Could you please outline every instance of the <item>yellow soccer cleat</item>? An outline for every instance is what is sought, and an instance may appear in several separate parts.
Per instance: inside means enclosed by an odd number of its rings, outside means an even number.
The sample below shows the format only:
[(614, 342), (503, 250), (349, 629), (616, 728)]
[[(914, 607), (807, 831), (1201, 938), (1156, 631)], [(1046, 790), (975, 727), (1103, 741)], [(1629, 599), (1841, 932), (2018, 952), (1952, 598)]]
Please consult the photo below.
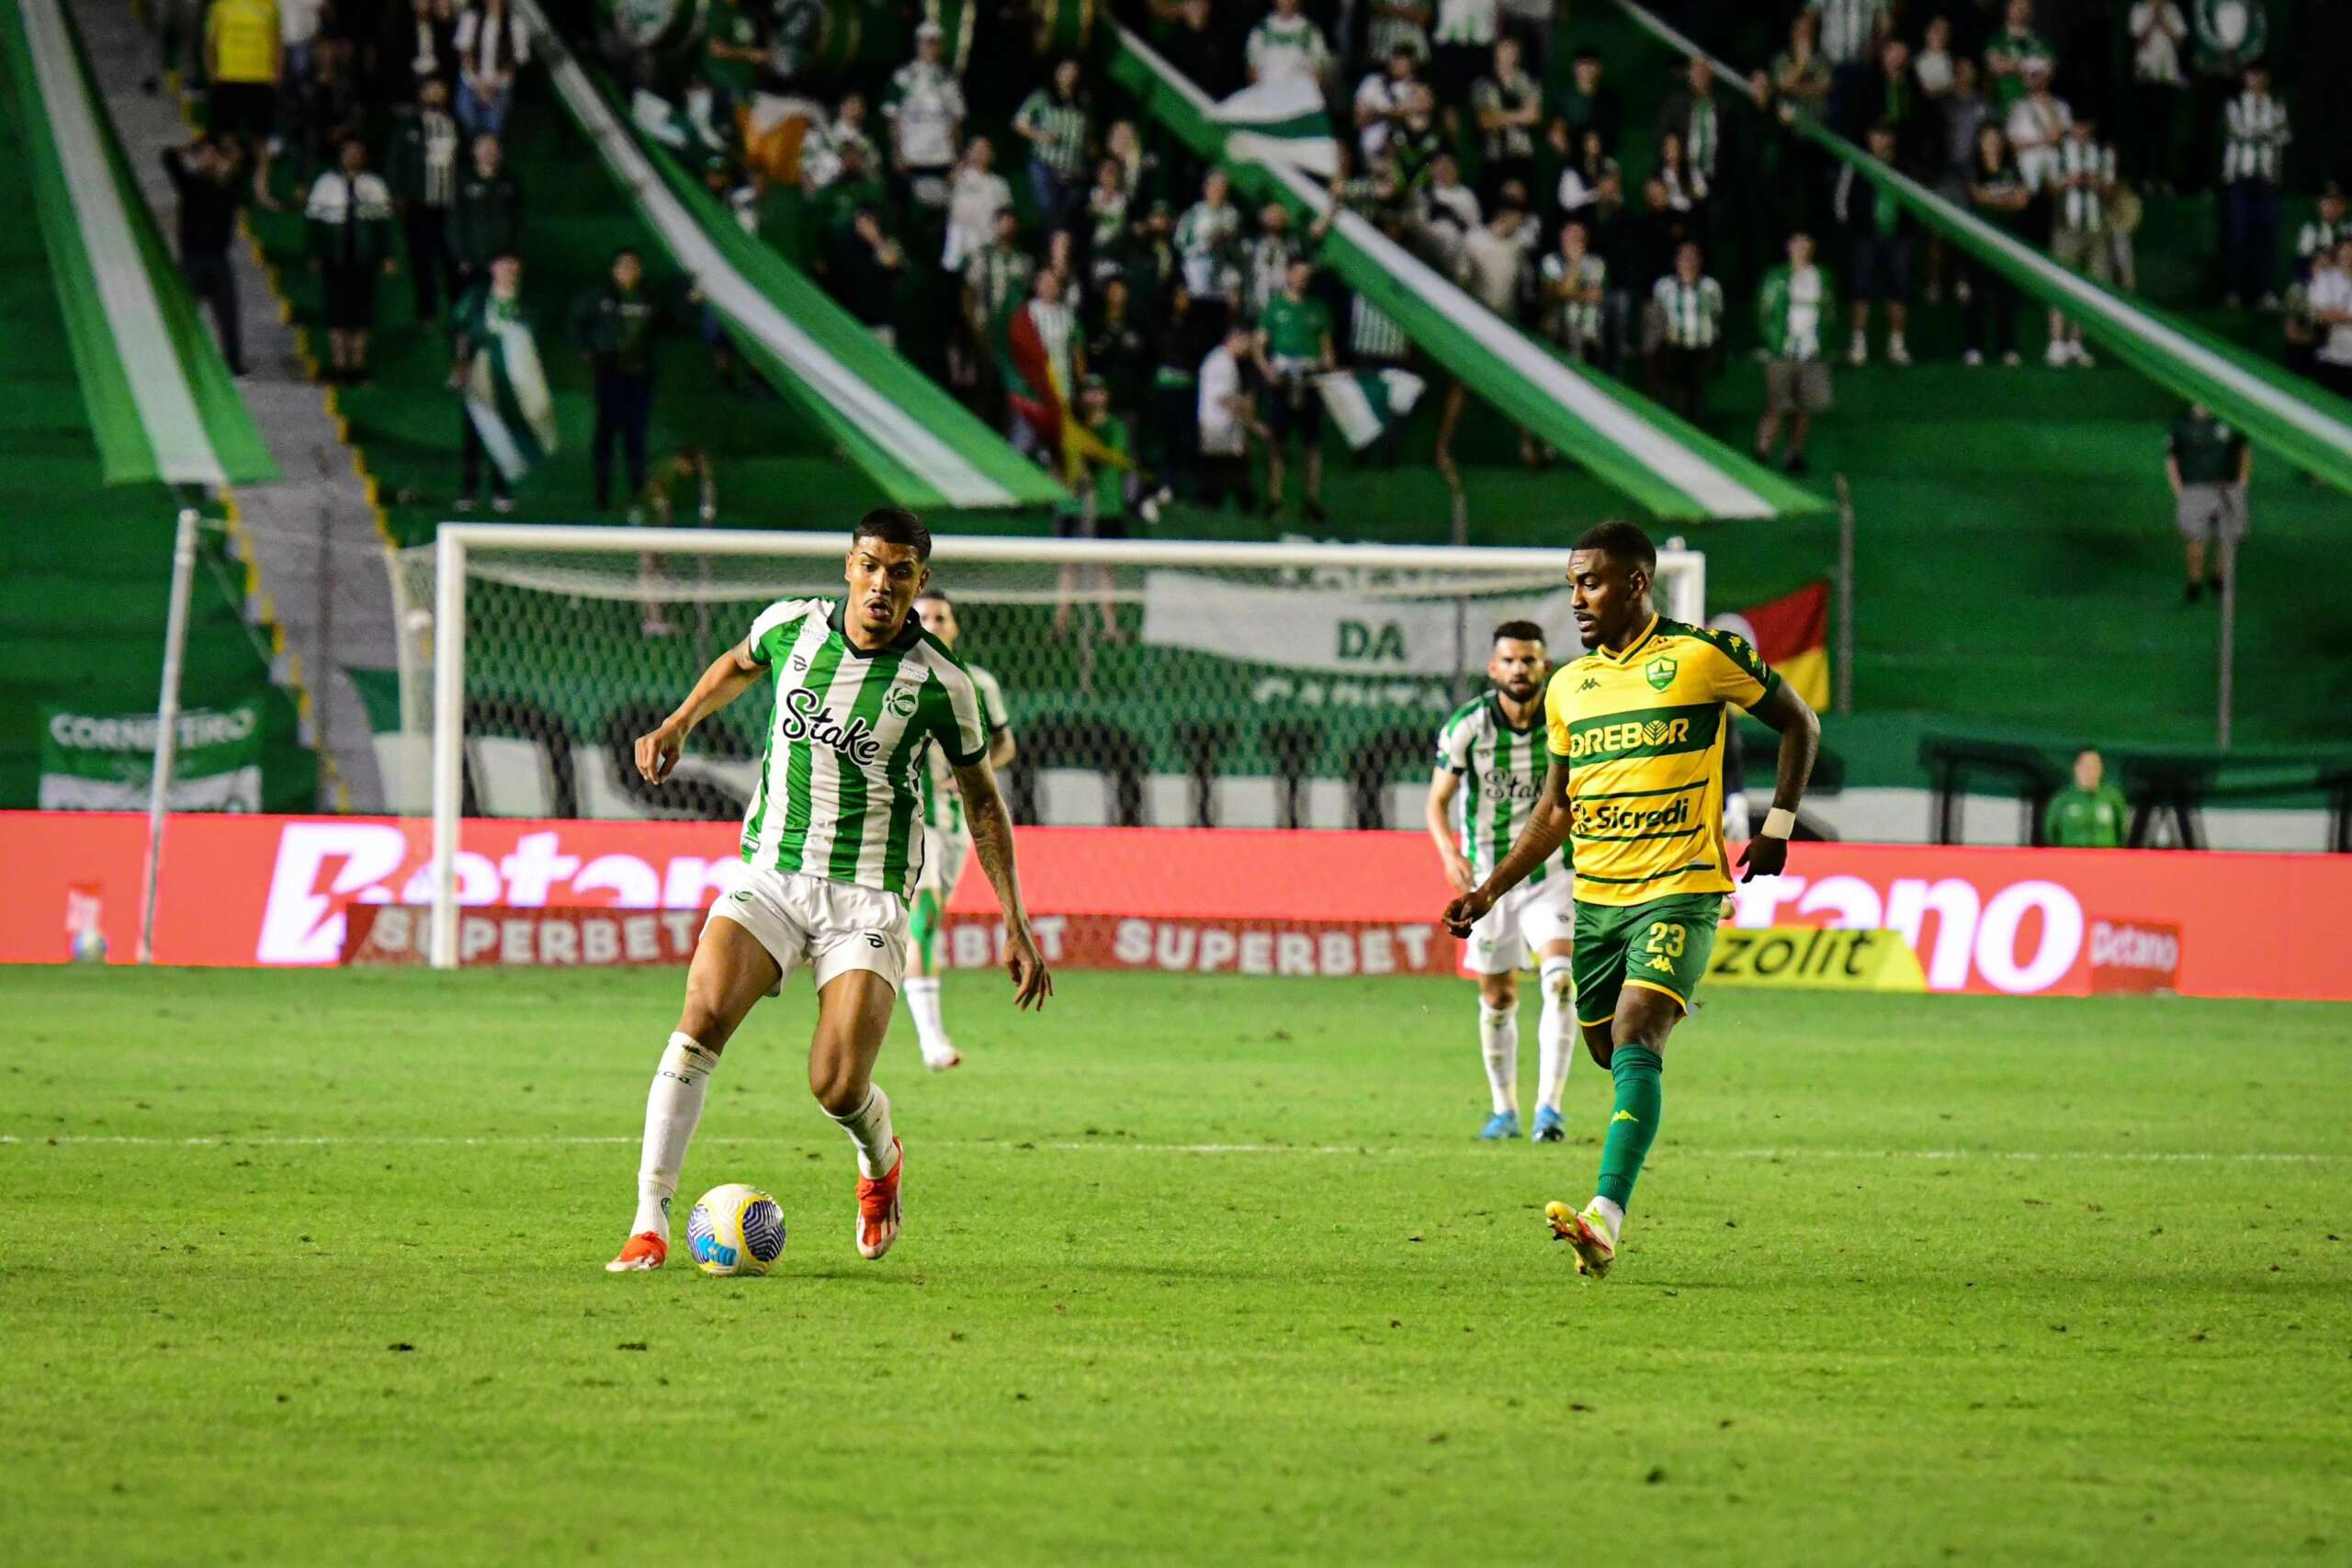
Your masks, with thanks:
[(1591, 1208), (1578, 1213), (1564, 1201), (1555, 1201), (1546, 1206), (1545, 1216), (1556, 1240), (1568, 1243), (1576, 1253), (1577, 1272), (1597, 1280), (1605, 1276), (1614, 1260), (1616, 1249), (1604, 1219)]

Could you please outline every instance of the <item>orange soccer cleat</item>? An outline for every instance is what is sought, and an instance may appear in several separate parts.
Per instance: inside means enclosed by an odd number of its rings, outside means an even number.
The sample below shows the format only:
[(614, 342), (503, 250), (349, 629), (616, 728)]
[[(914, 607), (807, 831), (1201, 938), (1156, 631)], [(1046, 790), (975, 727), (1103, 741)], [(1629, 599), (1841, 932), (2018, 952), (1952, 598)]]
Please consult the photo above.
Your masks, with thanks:
[(898, 1157), (887, 1176), (871, 1179), (861, 1177), (856, 1189), (858, 1213), (856, 1231), (856, 1248), (866, 1260), (878, 1260), (889, 1250), (900, 1232), (902, 1213), (899, 1190), (904, 1167), (903, 1145), (894, 1138), (893, 1148)]
[(605, 1265), (606, 1271), (615, 1273), (659, 1269), (666, 1261), (668, 1248), (666, 1241), (656, 1232), (649, 1230), (631, 1235), (617, 1257)]

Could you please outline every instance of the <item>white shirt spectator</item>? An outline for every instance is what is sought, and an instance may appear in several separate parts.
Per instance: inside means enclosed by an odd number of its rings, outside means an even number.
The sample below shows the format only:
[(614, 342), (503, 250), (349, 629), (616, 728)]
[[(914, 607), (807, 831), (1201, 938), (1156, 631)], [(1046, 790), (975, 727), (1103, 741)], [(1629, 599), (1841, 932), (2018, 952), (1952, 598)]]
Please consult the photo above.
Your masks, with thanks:
[(2052, 95), (2030, 94), (2012, 104), (2005, 129), (2016, 152), (2016, 160), (2022, 181), (2031, 189), (2041, 190), (2054, 171), (2057, 160), (2056, 144), (2073, 122), (2069, 105)]
[(1263, 84), (1293, 73), (1317, 81), (1329, 62), (1329, 51), (1319, 29), (1304, 14), (1287, 18), (1270, 12), (1250, 34), (1246, 47), (1246, 60), (1253, 80)]
[[(1573, 215), (1593, 205), (1598, 199), (1599, 182), (1589, 182), (1577, 165), (1571, 164), (1563, 169), (1557, 191), (1558, 202), (1564, 215)], [(1617, 168), (1612, 159), (1605, 166), (1609, 171)]]
[[(2340, 266), (2320, 266), (2313, 269), (2308, 287), (2307, 308), (2315, 314), (2322, 310), (2352, 312), (2352, 274)], [(2316, 358), (2334, 366), (2352, 367), (2352, 322), (2332, 323), (2315, 352)]]
[(463, 68), (477, 76), (492, 81), (510, 75), (518, 68), (530, 62), (527, 29), (514, 12), (502, 10), (495, 26), (484, 26), (485, 13), (478, 7), (469, 7), (460, 16), (455, 35), (455, 48)]
[(1238, 415), (1229, 404), (1238, 400), (1242, 388), (1239, 362), (1227, 347), (1220, 344), (1204, 358), (1198, 374), (1197, 420), (1201, 454), (1209, 457), (1240, 457), (1246, 455), (1246, 433)]
[(1393, 134), (1393, 117), (1402, 113), (1405, 107), (1405, 94), (1385, 69), (1367, 73), (1355, 93), (1354, 103), (1359, 121), (1358, 140), (1363, 164), (1368, 167), (1384, 155)]
[(288, 49), (300, 48), (312, 42), (318, 35), (325, 0), (277, 0), (282, 42)]
[(994, 233), (996, 214), (1013, 206), (1009, 183), (996, 173), (967, 164), (958, 168), (952, 175), (943, 265), (959, 275), (969, 257), (989, 243)]
[(917, 59), (899, 67), (893, 74), (891, 91), (881, 110), (893, 130), (898, 158), (910, 169), (939, 169), (954, 162), (956, 154), (956, 133), (966, 113), (965, 99), (956, 78), (941, 64)]
[(1915, 58), (1913, 63), (1914, 75), (1923, 92), (1932, 96), (1939, 96), (1951, 90), (1954, 80), (1952, 60), (1948, 51), (1922, 49)]
[(2222, 175), (2225, 183), (2245, 180), (2260, 180), (2275, 185), (2280, 181), (2283, 148), (2291, 139), (2285, 106), (2270, 94), (2256, 95), (2249, 91), (2241, 93), (2225, 106), (2225, 141)]
[(1500, 0), (1438, 0), (1433, 40), (1440, 45), (1461, 45), (1491, 46), (1498, 33)]
[(2135, 41), (2132, 57), (2133, 78), (2142, 84), (2183, 85), (2179, 47), (2188, 36), (2188, 25), (2179, 6), (2171, 0), (2138, 0), (2128, 14), (2127, 33)]
[(1816, 41), (1820, 56), (1833, 66), (1862, 61), (1869, 57), (1888, 20), (1887, 0), (1807, 0), (1807, 8), (1819, 15), (1819, 30)]
[(1457, 281), (1476, 299), (1506, 320), (1516, 320), (1527, 282), (1528, 256), (1537, 231), (1522, 219), (1513, 232), (1505, 235), (1493, 223), (1474, 228), (1463, 239), (1455, 269)]

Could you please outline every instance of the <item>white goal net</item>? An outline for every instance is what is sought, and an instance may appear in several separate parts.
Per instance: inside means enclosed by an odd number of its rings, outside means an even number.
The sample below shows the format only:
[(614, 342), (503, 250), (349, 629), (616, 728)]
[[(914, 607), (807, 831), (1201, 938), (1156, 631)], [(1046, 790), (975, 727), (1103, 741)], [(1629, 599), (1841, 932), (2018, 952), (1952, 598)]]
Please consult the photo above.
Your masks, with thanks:
[[(1020, 750), (1001, 782), (1017, 823), (1070, 827), (1378, 829), (1419, 825), (1438, 725), (1479, 688), (1495, 625), (1533, 620), (1556, 660), (1579, 651), (1560, 550), (1270, 543), (1118, 542), (939, 536), (932, 580), (956, 605), (962, 658), (997, 676)], [(436, 930), (461, 902), (490, 902), (456, 875), (469, 821), (738, 820), (754, 785), (772, 700), (759, 686), (696, 731), (676, 775), (658, 791), (635, 774), (632, 743), (673, 708), (703, 669), (777, 598), (831, 596), (842, 591), (844, 535), (454, 524), (394, 563), (402, 624), (401, 726), (383, 748), (399, 811), (434, 815)], [(1661, 609), (1694, 623), (1703, 615), (1704, 558), (1671, 548), (1660, 555)]]

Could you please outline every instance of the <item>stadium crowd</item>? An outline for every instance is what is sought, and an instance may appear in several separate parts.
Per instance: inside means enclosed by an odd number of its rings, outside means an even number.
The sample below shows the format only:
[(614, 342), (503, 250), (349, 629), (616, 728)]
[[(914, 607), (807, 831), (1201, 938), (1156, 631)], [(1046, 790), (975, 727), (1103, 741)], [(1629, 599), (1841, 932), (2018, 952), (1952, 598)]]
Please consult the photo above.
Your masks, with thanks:
[[(2307, 149), (2270, 73), (2271, 27), (2263, 0), (2149, 0), (2102, 6), (2109, 61), (2077, 61), (2038, 29), (2034, 0), (1783, 0), (1742, 10), (1779, 29), (1780, 48), (1734, 82), (1696, 60), (1632, 95), (1657, 110), (1633, 127), (1617, 64), (1577, 41), (1553, 0), (1123, 0), (1107, 7), (1213, 98), (1290, 76), (1316, 85), (1341, 142), (1332, 193), (1502, 316), (1705, 425), (1728, 334), (1754, 333), (1769, 394), (1755, 448), (1802, 470), (1810, 418), (1829, 404), (1832, 365), (1911, 364), (1913, 302), (1962, 308), (1966, 364), (2019, 364), (2016, 288), (1920, 226), (1883, 188), (1788, 127), (1810, 116), (2068, 266), (2128, 290), (2138, 286), (2134, 239), (2148, 197), (2208, 187), (2217, 196), (2216, 298), (2226, 306), (2279, 310), (2290, 363), (2341, 388), (2352, 375), (2352, 232), (2335, 177), (2344, 141)], [(904, 60), (840, 60), (825, 52), (822, 0), (710, 0), (685, 45), (602, 32), (605, 58), (627, 93), (677, 107), (677, 144), (752, 228), (810, 267), (844, 308), (1028, 448), (1043, 445), (1021, 406), (1033, 377), (1013, 344), (1041, 351), (1104, 448), (1154, 476), (1149, 487), (1107, 477), (1089, 499), (1103, 532), (1148, 491), (1276, 510), (1294, 433), (1304, 447), (1306, 515), (1319, 517), (1319, 372), (1406, 369), (1416, 356), (1398, 323), (1311, 263), (1320, 225), (1238, 200), (1230, 182), (1144, 118), (1106, 72), (1108, 17), (1044, 0), (993, 6), (904, 0)], [(296, 164), (327, 290), (333, 374), (364, 378), (374, 280), (404, 257), (420, 317), (486, 287), (492, 258), (526, 248), (521, 192), (500, 151), (533, 40), (499, 0), (166, 0), (157, 11), (167, 59), (209, 82), (210, 122), (269, 201), (273, 163)], [(574, 313), (581, 344), (598, 357), (600, 474), (617, 443), (644, 483), (642, 336), (666, 313), (615, 270), (624, 302)], [(2044, 358), (2053, 368), (2091, 363), (2075, 329), (2052, 312)], [(784, 104), (798, 135), (786, 163), (753, 144)], [(2291, 187), (2322, 195), (2285, 245), (2282, 200)], [(1463, 399), (1456, 387), (1443, 400), (1435, 455), (1447, 464)], [(1396, 461), (1393, 431), (1366, 460)], [(726, 372), (724, 336), (701, 320)]]

